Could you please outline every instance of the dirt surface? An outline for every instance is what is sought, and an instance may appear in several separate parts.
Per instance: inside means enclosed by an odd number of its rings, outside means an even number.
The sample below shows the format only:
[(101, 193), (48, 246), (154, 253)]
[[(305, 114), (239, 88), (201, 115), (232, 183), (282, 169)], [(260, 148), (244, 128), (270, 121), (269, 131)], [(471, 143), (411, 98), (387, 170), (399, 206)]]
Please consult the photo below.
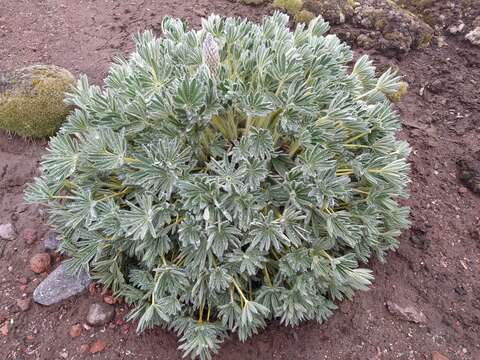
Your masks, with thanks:
[[(413, 147), (411, 197), (407, 202), (411, 206), (412, 229), (402, 234), (400, 250), (389, 255), (387, 265), (371, 261), (377, 279), (369, 292), (356, 294), (353, 300), (340, 304), (340, 308), (326, 324), (307, 323), (297, 328), (288, 328), (272, 324), (258, 336), (244, 343), (232, 338), (226, 342), (216, 359), (234, 360), (249, 359), (338, 359), (342, 360), (431, 359), (435, 350), (451, 359), (480, 359), (480, 197), (457, 181), (457, 161), (480, 150), (480, 48), (474, 48), (457, 35), (446, 35), (446, 45), (440, 48), (436, 44), (424, 50), (412, 52), (401, 60), (388, 59), (377, 53), (371, 54), (377, 63), (397, 65), (411, 87), (398, 108), (405, 123), (400, 137), (408, 140)], [(27, 311), (20, 310), (16, 300), (31, 297), (33, 290), (45, 274), (37, 275), (29, 270), (28, 262), (33, 255), (43, 251), (41, 239), (47, 230), (40, 207), (23, 205), (23, 188), (34, 176), (46, 142), (30, 142), (0, 134), (0, 223), (14, 223), (18, 235), (14, 241), (0, 240), (0, 358), (5, 360), (42, 359), (180, 359), (175, 335), (159, 329), (137, 336), (133, 327), (122, 323), (123, 306), (116, 304), (116, 319), (105, 327), (87, 329), (84, 325), (89, 304), (103, 299), (98, 289), (49, 308), (32, 303)], [(165, 14), (186, 18), (192, 25), (199, 25), (200, 17), (213, 12), (226, 15), (239, 15), (257, 19), (270, 10), (266, 7), (250, 7), (222, 0), (108, 1), (0, 0), (0, 69), (6, 69), (33, 63), (51, 63), (65, 67), (75, 73), (85, 72), (94, 83), (101, 83), (112, 57), (131, 50), (130, 34), (146, 28), (156, 28)], [(387, 301), (412, 308), (426, 316), (426, 322), (417, 324), (393, 315), (386, 306)], [(87, 347), (97, 340), (106, 341), (106, 348), (97, 354), (90, 354)], [(82, 324), (80, 336), (73, 338), (68, 334), (73, 324)], [(25, 233), (36, 232), (37, 242), (27, 244)]]

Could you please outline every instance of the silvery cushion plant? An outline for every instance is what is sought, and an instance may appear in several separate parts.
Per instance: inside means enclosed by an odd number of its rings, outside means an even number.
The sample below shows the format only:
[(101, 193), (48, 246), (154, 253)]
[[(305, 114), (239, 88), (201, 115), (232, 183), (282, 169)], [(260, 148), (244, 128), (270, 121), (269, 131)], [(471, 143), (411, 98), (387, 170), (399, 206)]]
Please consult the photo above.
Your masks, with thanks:
[(394, 138), (401, 124), (387, 97), (398, 90), (399, 78), (389, 70), (378, 78), (370, 60), (363, 56), (349, 68), (353, 52), (334, 35), (325, 35), (329, 25), (319, 17), (290, 31), (286, 15), (277, 13), (257, 24), (246, 20), (211, 16), (203, 21), (201, 30), (188, 30), (182, 21), (166, 17), (162, 23), (162, 38), (156, 38), (148, 31), (136, 37), (136, 51), (126, 60), (119, 59), (113, 64), (103, 87), (90, 86), (83, 76), (66, 101), (76, 107), (58, 135), (52, 138), (41, 166), (42, 174), (27, 190), (27, 201), (47, 204), (50, 222), (63, 237), (60, 250), (70, 257), (69, 264), (71, 271), (89, 270), (92, 276), (132, 306), (128, 318), (138, 320), (138, 331), (157, 325), (177, 331), (182, 351), (193, 358), (209, 359), (227, 335), (234, 332), (242, 341), (259, 332), (273, 318), (290, 327), (307, 320), (325, 321), (336, 307), (334, 302), (351, 297), (355, 290), (366, 290), (372, 279), (371, 271), (364, 267), (372, 254), (380, 258), (397, 246), (396, 238), (407, 225), (408, 210), (398, 205), (396, 198), (406, 197), (408, 144)]

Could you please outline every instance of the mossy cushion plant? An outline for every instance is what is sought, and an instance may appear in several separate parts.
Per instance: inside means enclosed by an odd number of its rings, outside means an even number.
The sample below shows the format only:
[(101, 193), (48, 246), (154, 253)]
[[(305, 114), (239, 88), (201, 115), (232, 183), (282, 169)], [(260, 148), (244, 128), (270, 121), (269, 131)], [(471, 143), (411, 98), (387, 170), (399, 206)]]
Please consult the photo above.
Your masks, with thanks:
[(329, 26), (320, 17), (290, 32), (287, 15), (277, 13), (257, 24), (245, 20), (212, 16), (203, 21), (201, 30), (189, 30), (182, 21), (166, 17), (162, 23), (162, 37), (157, 39), (148, 31), (136, 38), (136, 51), (126, 60), (118, 60), (111, 69), (103, 88), (89, 85), (83, 76), (67, 101), (77, 107), (57, 136), (53, 137), (42, 163), (42, 175), (27, 189), (27, 201), (47, 204), (51, 223), (63, 237), (60, 250), (70, 256), (69, 264), (73, 272), (85, 267), (99, 281), (132, 306), (127, 319), (138, 319), (138, 331), (157, 325), (176, 330), (180, 337), (180, 349), (193, 357), (210, 358), (228, 333), (236, 333), (242, 341), (259, 332), (273, 318), (290, 327), (307, 320), (325, 321), (336, 307), (335, 302), (352, 296), (355, 290), (367, 290), (373, 276), (366, 266), (372, 254), (382, 259), (387, 251), (396, 248), (399, 232), (407, 226), (407, 209), (398, 205), (395, 198), (406, 196), (408, 143), (394, 139), (401, 122), (389, 104), (388, 95), (397, 92), (400, 79), (389, 70), (377, 79), (371, 61), (362, 56), (348, 72), (353, 52), (334, 35), (324, 35)]
[(63, 102), (66, 91), (70, 90), (75, 80), (69, 71), (53, 65), (33, 65), (10, 72), (0, 72), (0, 128), (16, 135), (33, 138), (41, 138), (54, 135), (66, 118), (71, 108)]

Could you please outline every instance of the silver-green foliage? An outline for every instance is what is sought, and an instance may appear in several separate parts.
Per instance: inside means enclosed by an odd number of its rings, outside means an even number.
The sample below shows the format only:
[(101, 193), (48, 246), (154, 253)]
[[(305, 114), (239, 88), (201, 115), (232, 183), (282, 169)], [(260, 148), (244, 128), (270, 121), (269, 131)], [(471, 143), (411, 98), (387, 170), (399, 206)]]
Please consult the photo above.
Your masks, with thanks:
[(59, 134), (52, 138), (42, 164), (42, 175), (27, 189), (27, 201), (47, 204), (51, 223), (64, 236), (60, 249), (72, 258), (68, 261), (73, 270), (87, 269), (116, 295), (133, 305), (129, 318), (138, 320), (138, 331), (157, 325), (175, 329), (181, 338), (181, 349), (192, 357), (209, 358), (229, 332), (236, 332), (242, 341), (255, 334), (272, 318), (292, 327), (306, 320), (325, 321), (335, 308), (334, 301), (352, 297), (354, 290), (366, 290), (372, 279), (371, 271), (358, 266), (373, 254), (381, 258), (397, 245), (396, 236), (408, 225), (406, 208), (399, 206), (395, 199), (406, 196), (408, 143), (394, 139), (400, 123), (387, 98), (399, 88), (399, 78), (389, 70), (377, 79), (371, 61), (362, 56), (348, 72), (353, 52), (334, 35), (324, 35), (329, 25), (319, 18), (290, 32), (287, 16), (277, 13), (257, 24), (244, 20), (212, 16), (204, 20), (200, 31), (189, 31), (182, 21), (166, 17), (162, 24), (163, 38), (155, 39), (150, 31), (136, 37), (136, 50), (128, 60), (119, 60), (113, 65), (103, 88), (89, 85), (83, 77), (67, 101), (76, 107)]

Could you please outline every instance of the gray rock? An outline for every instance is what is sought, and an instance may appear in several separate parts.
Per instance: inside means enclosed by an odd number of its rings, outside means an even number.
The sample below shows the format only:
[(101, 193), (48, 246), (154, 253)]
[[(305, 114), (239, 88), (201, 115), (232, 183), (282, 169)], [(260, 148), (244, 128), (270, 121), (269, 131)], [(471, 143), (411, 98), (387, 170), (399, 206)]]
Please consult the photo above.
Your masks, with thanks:
[(416, 323), (426, 323), (427, 319), (425, 315), (420, 311), (413, 306), (409, 305), (403, 307), (395, 303), (388, 301), (387, 303), (387, 307), (389, 311), (392, 315), (396, 316), (403, 320)]
[(10, 223), (6, 223), (4, 224), (0, 224), (0, 239), (10, 240), (14, 240), (16, 235), (16, 232), (14, 226)]
[(87, 324), (94, 326), (98, 326), (105, 325), (113, 319), (114, 315), (114, 307), (110, 305), (103, 303), (94, 303), (90, 305), (89, 310), (87, 316)]
[(51, 305), (62, 301), (70, 297), (78, 294), (84, 291), (91, 281), (89, 274), (85, 272), (80, 273), (78, 276), (74, 276), (67, 272), (66, 265), (63, 263), (52, 272), (38, 285), (33, 294), (33, 300), (37, 303), (44, 305)]
[(53, 231), (47, 231), (49, 232), (45, 235), (44, 242), (44, 248), (48, 250), (57, 250), (60, 241), (58, 239), (55, 232)]
[(466, 39), (468, 40), (474, 45), (480, 46), (480, 26), (478, 27), (477, 27), (466, 35)]
[(465, 25), (461, 20), (458, 24), (450, 26), (449, 29), (448, 29), (451, 34), (455, 34), (462, 33), (465, 28)]

